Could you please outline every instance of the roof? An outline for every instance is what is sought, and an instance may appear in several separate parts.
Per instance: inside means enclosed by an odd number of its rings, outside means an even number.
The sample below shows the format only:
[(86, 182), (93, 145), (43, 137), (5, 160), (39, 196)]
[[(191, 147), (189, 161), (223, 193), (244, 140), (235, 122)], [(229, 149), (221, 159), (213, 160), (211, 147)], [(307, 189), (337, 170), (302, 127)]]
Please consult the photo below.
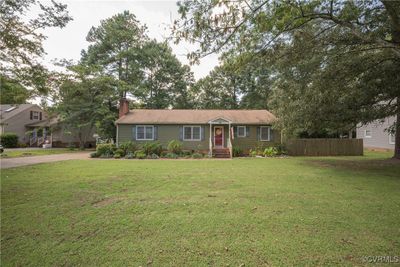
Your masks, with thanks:
[(34, 106), (37, 106), (34, 104), (3, 104), (1, 105), (0, 106), (0, 119), (2, 122), (7, 120), (25, 110)]
[(27, 124), (24, 126), (31, 127), (50, 127), (59, 123), (60, 122), (60, 118), (58, 117), (52, 117), (41, 121), (35, 122), (28, 124)]
[(115, 124), (207, 124), (211, 121), (221, 118), (222, 119), (228, 120), (233, 124), (271, 124), (277, 119), (273, 114), (266, 110), (196, 110), (170, 109), (172, 110), (164, 109), (135, 109), (131, 111), (117, 120)]

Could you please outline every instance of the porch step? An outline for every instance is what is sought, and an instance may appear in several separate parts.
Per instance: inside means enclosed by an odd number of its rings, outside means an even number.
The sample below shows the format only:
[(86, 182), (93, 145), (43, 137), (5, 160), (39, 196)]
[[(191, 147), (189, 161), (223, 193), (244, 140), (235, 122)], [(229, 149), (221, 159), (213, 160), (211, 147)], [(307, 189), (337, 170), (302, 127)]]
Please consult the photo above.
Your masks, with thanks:
[(213, 149), (213, 156), (216, 158), (230, 158), (230, 154), (229, 149), (225, 148), (221, 149)]

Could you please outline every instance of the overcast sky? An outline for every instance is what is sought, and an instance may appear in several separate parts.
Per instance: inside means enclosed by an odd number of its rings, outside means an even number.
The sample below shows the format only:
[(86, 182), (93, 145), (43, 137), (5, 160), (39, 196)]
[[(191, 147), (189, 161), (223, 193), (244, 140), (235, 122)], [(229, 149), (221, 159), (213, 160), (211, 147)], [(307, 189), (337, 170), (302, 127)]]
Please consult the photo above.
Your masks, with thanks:
[[(174, 19), (178, 18), (176, 1), (133, 1), (87, 0), (57, 0), (60, 2), (67, 4), (69, 13), (73, 17), (73, 21), (69, 22), (65, 28), (50, 28), (43, 31), (48, 38), (44, 43), (44, 48), (47, 53), (45, 60), (47, 65), (54, 59), (68, 59), (79, 60), (81, 50), (87, 48), (88, 44), (85, 39), (89, 29), (93, 26), (98, 26), (101, 20), (108, 18), (118, 13), (128, 10), (135, 15), (141, 24), (146, 24), (148, 28), (148, 34), (151, 38), (155, 38), (160, 42), (170, 35), (169, 27)], [(201, 60), (201, 65), (190, 66), (197, 80), (205, 76), (218, 64), (218, 55), (211, 55)], [(181, 43), (177, 45), (170, 43), (174, 53), (182, 63), (187, 64), (186, 53), (194, 49), (193, 45), (186, 43)]]

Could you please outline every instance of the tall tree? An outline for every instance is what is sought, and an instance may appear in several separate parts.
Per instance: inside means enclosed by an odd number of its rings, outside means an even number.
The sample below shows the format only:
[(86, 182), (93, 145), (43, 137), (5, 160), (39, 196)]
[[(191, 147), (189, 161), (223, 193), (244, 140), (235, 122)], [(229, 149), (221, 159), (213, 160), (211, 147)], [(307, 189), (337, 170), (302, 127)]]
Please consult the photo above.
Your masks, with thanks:
[(19, 83), (4, 76), (0, 74), (0, 104), (21, 104), (26, 103), (27, 100), (30, 96), (30, 92), (23, 86)]
[[(335, 1), (331, 0), (293, 1), (274, 1), (258, 0), (249, 2), (250, 1), (185, 1), (179, 3), (180, 20), (175, 23), (174, 30), (177, 42), (183, 39), (201, 43), (200, 48), (188, 56), (195, 61), (200, 57), (213, 52), (228, 51), (233, 54), (239, 55), (244, 52), (251, 53), (276, 67), (277, 91), (274, 96), (282, 96), (274, 102), (284, 105), (284, 98), (291, 109), (285, 111), (278, 109), (277, 114), (287, 128), (292, 116), (304, 114), (303, 125), (322, 128), (328, 125), (332, 128), (355, 124), (359, 122), (364, 123), (390, 116), (397, 115), (396, 132), (395, 157), (400, 159), (400, 92), (397, 81), (398, 75), (388, 76), (400, 72), (399, 64), (400, 58), (400, 2), (371, 0), (363, 1)], [(321, 111), (321, 116), (310, 116), (313, 111)], [(289, 93), (286, 98), (282, 89), (282, 84)], [(296, 88), (294, 81), (301, 82)], [(296, 37), (304, 42), (296, 42)], [(299, 48), (307, 49), (305, 53)], [(351, 99), (358, 101), (352, 103)]]
[[(5, 0), (0, 2), (0, 70), (1, 74), (8, 77), (24, 86), (34, 90), (34, 93), (40, 94), (47, 93), (47, 79), (48, 75), (46, 69), (39, 61), (45, 53), (42, 44), (46, 37), (41, 30), (51, 27), (63, 27), (72, 19), (67, 12), (66, 5), (52, 1), (50, 5), (46, 5), (36, 0)], [(27, 18), (26, 14), (34, 6), (38, 7), (41, 12), (34, 19), (33, 17)]]

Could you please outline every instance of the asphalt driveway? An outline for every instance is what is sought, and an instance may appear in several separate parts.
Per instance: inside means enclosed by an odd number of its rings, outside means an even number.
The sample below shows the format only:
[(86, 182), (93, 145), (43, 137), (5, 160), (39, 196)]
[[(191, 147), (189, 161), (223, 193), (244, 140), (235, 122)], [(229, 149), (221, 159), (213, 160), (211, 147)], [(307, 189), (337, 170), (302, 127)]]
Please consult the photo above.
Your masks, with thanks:
[(42, 163), (54, 162), (61, 161), (79, 159), (89, 159), (89, 154), (91, 153), (85, 152), (81, 152), (77, 153), (70, 153), (60, 154), (48, 155), (38, 156), (24, 157), (8, 158), (4, 158), (0, 159), (0, 168), (2, 169), (31, 165)]

